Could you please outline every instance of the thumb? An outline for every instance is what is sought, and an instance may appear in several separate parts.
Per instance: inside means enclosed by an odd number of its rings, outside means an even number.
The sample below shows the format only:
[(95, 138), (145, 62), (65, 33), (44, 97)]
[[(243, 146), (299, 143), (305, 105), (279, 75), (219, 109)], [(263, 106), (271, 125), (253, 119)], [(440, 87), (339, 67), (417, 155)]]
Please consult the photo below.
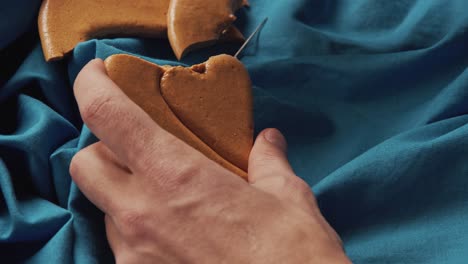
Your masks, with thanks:
[(287, 145), (286, 141), (282, 134), (276, 129), (267, 129), (260, 133), (255, 142), (249, 158), (248, 178), (251, 185), (266, 192), (276, 196), (282, 200), (286, 200), (297, 204), (308, 212), (316, 212), (317, 208), (316, 201), (311, 189), (305, 181), (296, 176), (289, 163), (286, 156)]
[(286, 141), (282, 134), (276, 129), (267, 129), (260, 133), (255, 142), (249, 158), (248, 179), (251, 186), (273, 195), (286, 202), (295, 205), (317, 219), (319, 224), (326, 230), (328, 234), (340, 244), (342, 243), (338, 235), (327, 222), (321, 213), (318, 207), (316, 199), (309, 185), (294, 173), (287, 159), (286, 151), (287, 147)]

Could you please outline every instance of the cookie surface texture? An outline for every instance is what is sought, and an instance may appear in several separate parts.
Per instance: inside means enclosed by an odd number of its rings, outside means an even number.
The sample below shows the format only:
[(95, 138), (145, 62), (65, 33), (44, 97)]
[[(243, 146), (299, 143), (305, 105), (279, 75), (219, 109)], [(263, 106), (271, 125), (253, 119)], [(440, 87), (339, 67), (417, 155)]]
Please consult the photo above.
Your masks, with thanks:
[(44, 0), (41, 7), (38, 20), (38, 27), (45, 58), (49, 61), (61, 59), (65, 55), (71, 52), (78, 43), (94, 38), (113, 36), (132, 36), (155, 37), (166, 37), (167, 28), (166, 19), (169, 4), (169, 0), (122, 0), (118, 1), (112, 0)]
[(229, 161), (246, 172), (247, 170), (249, 151), (253, 143), (252, 96), (250, 79), (247, 71), (240, 61), (229, 55), (221, 55), (211, 58), (205, 63), (188, 68), (182, 67), (173, 67), (165, 72), (161, 81), (161, 92), (169, 106), (184, 125), (223, 157), (229, 157)]
[[(70, 52), (81, 42), (95, 38), (112, 37), (138, 37), (167, 38), (168, 20), (167, 16), (170, 0), (88, 0), (44, 0), (39, 13), (38, 22), (39, 33), (44, 55), (47, 62), (61, 59)], [(231, 42), (242, 42), (244, 38), (237, 28), (229, 26), (220, 41)], [(187, 27), (180, 30), (179, 34), (186, 35), (193, 28)], [(195, 1), (191, 3), (192, 9), (197, 4), (203, 4)]]
[(234, 15), (235, 11), (244, 6), (249, 4), (244, 0), (215, 0), (211, 1), (203, 0), (171, 0), (167, 16), (168, 22), (168, 37), (173, 50), (177, 58), (180, 59), (193, 49), (212, 45), (222, 39), (232, 24), (237, 19)]
[[(124, 92), (133, 101), (146, 111), (153, 120), (164, 129), (185, 142), (225, 168), (244, 178), (247, 177), (247, 162), (253, 141), (252, 96), (250, 90), (250, 80), (245, 69), (235, 58), (226, 55), (214, 56), (204, 64), (194, 66), (190, 68), (160, 66), (129, 55), (114, 55), (106, 59), (105, 64), (110, 77)], [(227, 67), (234, 67), (232, 74), (242, 79), (233, 90), (239, 92), (227, 92), (225, 102), (215, 96), (226, 88), (216, 87), (216, 79), (212, 79), (211, 75)], [(191, 79), (187, 75), (192, 73), (198, 77)], [(231, 121), (216, 120), (219, 116)], [(236, 103), (236, 109), (227, 108)], [(236, 77), (227, 78), (233, 81)], [(203, 86), (207, 83), (211, 86)], [(246, 86), (239, 88), (241, 84)], [(188, 103), (187, 100), (195, 100)], [(210, 111), (216, 113), (210, 115)], [(189, 118), (188, 113), (192, 113)]]

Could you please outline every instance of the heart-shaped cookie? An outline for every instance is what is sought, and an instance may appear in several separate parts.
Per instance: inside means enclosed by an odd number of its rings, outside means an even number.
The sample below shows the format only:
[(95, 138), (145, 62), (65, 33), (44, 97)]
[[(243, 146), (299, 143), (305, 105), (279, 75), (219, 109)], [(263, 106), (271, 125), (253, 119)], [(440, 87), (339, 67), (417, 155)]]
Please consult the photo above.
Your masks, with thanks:
[(247, 172), (249, 150), (252, 146), (253, 142), (252, 98), (251, 83), (247, 71), (240, 61), (229, 55), (220, 55), (209, 59), (206, 63), (187, 68), (181, 67), (173, 67), (164, 73), (161, 83), (161, 91), (164, 99), (182, 123), (220, 155), (227, 158), (230, 162)]
[[(252, 120), (252, 102), (250, 90), (250, 81), (247, 73), (241, 64), (235, 58), (225, 55), (213, 57), (206, 63), (187, 69), (200, 77), (206, 73), (210, 86), (200, 89), (202, 81), (193, 79), (193, 83), (187, 83), (186, 73), (181, 73), (182, 67), (161, 67), (130, 55), (115, 55), (106, 59), (105, 64), (110, 77), (130, 98), (147, 112), (151, 118), (167, 131), (171, 133), (222, 166), (242, 177), (246, 178), (247, 158), (251, 149), (253, 139)], [(228, 70), (221, 75), (229, 75), (229, 71), (234, 76), (226, 76), (230, 80), (241, 80), (231, 89), (239, 93), (228, 91), (229, 87), (223, 86), (224, 82), (217, 82), (212, 79), (210, 72), (215, 69), (219, 73), (220, 69)], [(195, 99), (202, 97), (207, 100), (201, 104), (194, 102), (189, 103), (183, 101), (190, 100), (189, 91), (190, 87), (195, 87), (191, 93)], [(213, 94), (226, 92), (226, 104), (217, 99), (209, 103), (215, 96), (209, 94), (212, 89)], [(230, 120), (237, 120), (237, 124), (221, 120), (217, 123), (214, 117)], [(235, 109), (226, 108), (235, 102), (236, 98), (240, 102)], [(164, 98), (160, 88), (163, 82), (168, 99)], [(209, 113), (211, 108), (217, 115), (209, 115), (209, 119), (204, 118), (205, 113)], [(180, 90), (183, 94), (179, 100), (175, 90)], [(229, 136), (231, 130), (238, 131), (236, 136)], [(186, 116), (191, 110), (195, 114), (192, 116)], [(180, 105), (185, 105), (192, 109), (185, 109)], [(191, 130), (193, 129), (200, 131), (200, 135)], [(247, 87), (239, 87), (240, 83)], [(213, 139), (218, 139), (211, 145)], [(186, 121), (181, 121), (179, 116)], [(181, 78), (178, 82), (179, 74)]]

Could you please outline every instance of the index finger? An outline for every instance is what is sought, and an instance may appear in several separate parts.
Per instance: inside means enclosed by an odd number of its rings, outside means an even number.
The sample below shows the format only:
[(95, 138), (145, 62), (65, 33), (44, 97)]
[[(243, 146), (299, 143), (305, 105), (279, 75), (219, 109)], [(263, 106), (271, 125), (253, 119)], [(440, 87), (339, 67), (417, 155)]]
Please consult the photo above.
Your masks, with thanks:
[(74, 92), (82, 118), (85, 123), (98, 138), (122, 160), (131, 170), (138, 169), (142, 157), (150, 157), (154, 155), (154, 150), (157, 149), (156, 142), (171, 142), (171, 144), (165, 144), (164, 148), (165, 152), (175, 148), (188, 148), (155, 123), (148, 114), (127, 97), (124, 93), (108, 76), (103, 61), (99, 59), (96, 59), (87, 64), (78, 75), (74, 85)]

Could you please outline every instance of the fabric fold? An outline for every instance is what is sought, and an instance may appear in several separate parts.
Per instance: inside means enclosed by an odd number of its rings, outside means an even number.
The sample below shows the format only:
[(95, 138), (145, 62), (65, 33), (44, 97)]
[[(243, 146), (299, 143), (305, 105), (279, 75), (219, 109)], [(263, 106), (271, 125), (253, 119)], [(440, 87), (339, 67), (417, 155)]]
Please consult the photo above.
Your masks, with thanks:
[[(245, 35), (251, 33), (264, 17), (269, 17), (269, 22), (251, 43), (240, 58), (249, 71), (254, 88), (255, 131), (273, 126), (280, 128), (289, 142), (289, 158), (294, 169), (313, 188), (325, 217), (342, 237), (348, 255), (356, 263), (464, 263), (468, 257), (468, 114), (468, 2), (464, 0), (324, 1), (306, 0), (274, 1), (253, 0), (250, 8), (240, 11), (236, 25)], [(70, 178), (68, 168), (74, 153), (98, 140), (81, 121), (73, 93), (72, 85), (79, 71), (89, 60), (121, 53), (131, 54), (161, 65), (192, 65), (205, 61), (209, 54), (231, 50), (225, 44), (206, 50), (199, 50), (178, 63), (167, 40), (140, 38), (95, 39), (79, 44), (66, 59), (46, 64), (40, 47), (36, 21), (40, 1), (21, 1), (0, 4), (0, 178), (0, 259), (6, 263), (113, 263), (113, 257), (106, 241), (102, 213), (84, 197)]]

